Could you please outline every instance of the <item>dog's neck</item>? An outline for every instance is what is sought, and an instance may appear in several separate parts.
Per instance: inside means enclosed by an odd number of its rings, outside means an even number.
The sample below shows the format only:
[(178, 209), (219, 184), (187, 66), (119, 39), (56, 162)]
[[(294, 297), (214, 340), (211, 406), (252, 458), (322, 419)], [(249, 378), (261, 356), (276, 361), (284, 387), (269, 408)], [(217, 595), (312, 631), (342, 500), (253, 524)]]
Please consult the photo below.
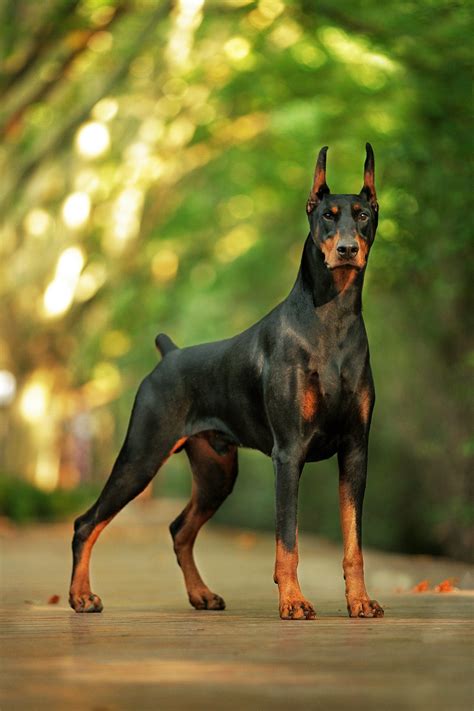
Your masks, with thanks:
[(305, 243), (299, 273), (292, 291), (311, 298), (315, 309), (330, 304), (343, 314), (347, 313), (356, 314), (362, 312), (362, 290), (365, 270), (358, 271), (349, 267), (341, 267), (331, 270), (326, 266), (323, 254), (313, 241), (311, 234), (309, 234)]

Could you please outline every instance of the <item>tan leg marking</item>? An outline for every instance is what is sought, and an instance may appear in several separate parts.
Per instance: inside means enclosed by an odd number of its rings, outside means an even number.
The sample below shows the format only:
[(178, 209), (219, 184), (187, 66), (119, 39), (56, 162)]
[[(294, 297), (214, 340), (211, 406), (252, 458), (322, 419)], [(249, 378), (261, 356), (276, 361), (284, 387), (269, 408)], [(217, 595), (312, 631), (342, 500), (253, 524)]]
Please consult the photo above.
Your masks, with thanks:
[(69, 600), (70, 604), (76, 612), (101, 612), (103, 608), (102, 603), (99, 597), (91, 592), (89, 568), (91, 552), (94, 545), (101, 532), (112, 519), (110, 518), (97, 525), (83, 545), (79, 561), (74, 570), (69, 593)]
[(374, 600), (370, 600), (365, 587), (363, 557), (357, 534), (356, 517), (355, 507), (347, 489), (347, 485), (343, 483), (339, 485), (341, 523), (344, 545), (344, 552), (343, 565), (348, 612), (351, 617), (382, 617), (384, 613), (379, 604)]
[(298, 548), (296, 542), (294, 551), (288, 551), (280, 540), (277, 540), (274, 580), (278, 585), (279, 591), (279, 605), (280, 617), (283, 619), (315, 619), (316, 613), (312, 605), (303, 595), (301, 591), (297, 575), (298, 557)]
[[(226, 453), (218, 454), (204, 438), (195, 439), (191, 438), (186, 448), (193, 473), (193, 479), (191, 499), (179, 518), (184, 521), (173, 536), (174, 548), (178, 562), (182, 570), (190, 603), (197, 609), (221, 610), (225, 608), (225, 602), (220, 596), (212, 592), (201, 578), (194, 559), (193, 547), (200, 529), (212, 516), (230, 492), (237, 473), (236, 448), (232, 448)], [(210, 496), (213, 487), (222, 488), (221, 497)]]
[(361, 419), (363, 423), (367, 423), (369, 419), (371, 411), (372, 403), (372, 393), (368, 388), (364, 388), (360, 394), (359, 407), (359, 412)]
[(195, 488), (193, 483), (192, 499), (188, 505), (185, 522), (174, 538), (174, 548), (178, 561), (183, 573), (186, 588), (190, 602), (196, 609), (225, 609), (225, 604), (223, 599), (208, 588), (201, 577), (194, 559), (193, 548), (198, 532), (205, 522), (211, 517), (213, 512), (205, 513), (199, 511), (196, 501)]

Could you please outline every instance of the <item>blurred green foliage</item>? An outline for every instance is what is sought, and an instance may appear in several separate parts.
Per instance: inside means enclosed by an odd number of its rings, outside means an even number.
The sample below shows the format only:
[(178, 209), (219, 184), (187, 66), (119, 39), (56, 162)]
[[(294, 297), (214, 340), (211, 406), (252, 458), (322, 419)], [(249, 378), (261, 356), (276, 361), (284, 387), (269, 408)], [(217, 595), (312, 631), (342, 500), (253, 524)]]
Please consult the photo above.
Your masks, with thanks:
[(23, 524), (38, 521), (56, 521), (78, 514), (89, 507), (91, 500), (97, 497), (99, 490), (99, 486), (82, 486), (72, 490), (57, 489), (48, 493), (27, 481), (2, 473), (0, 480), (0, 516), (5, 516), (18, 523)]
[[(48, 389), (49, 416), (60, 430), (79, 407), (92, 413), (94, 480), (102, 481), (122, 440), (137, 382), (155, 365), (154, 336), (163, 329), (182, 345), (229, 336), (251, 324), (285, 296), (294, 281), (307, 229), (304, 207), (318, 148), (328, 143), (328, 183), (334, 192), (354, 192), (361, 188), (365, 140), (374, 144), (381, 220), (366, 279), (364, 305), (377, 391), (371, 446), (365, 522), (365, 541), (388, 549), (470, 556), (473, 550), (470, 499), (470, 391), (473, 262), (469, 195), (472, 183), (469, 159), (473, 131), (468, 102), (472, 61), (470, 5), (465, 1), (423, 0), (381, 4), (371, 0), (332, 3), (303, 0), (218, 0), (160, 3), (149, 0), (49, 0), (43, 3), (7, 0), (1, 5), (3, 67), (0, 118), (4, 139), (0, 154), (2, 227), (0, 286), (4, 308), (0, 366), (16, 374), (19, 395), (35, 377), (42, 377)], [(217, 519), (247, 525), (271, 527), (273, 519), (272, 464), (254, 453), (242, 453), (241, 478)], [(338, 536), (335, 462), (308, 466), (302, 484), (300, 528)], [(10, 469), (34, 473), (36, 439), (13, 403), (8, 413), (7, 459)], [(181, 454), (168, 463), (156, 483), (156, 493), (183, 493), (188, 488), (185, 460)], [(79, 270), (65, 281), (58, 258), (71, 246), (80, 248)]]

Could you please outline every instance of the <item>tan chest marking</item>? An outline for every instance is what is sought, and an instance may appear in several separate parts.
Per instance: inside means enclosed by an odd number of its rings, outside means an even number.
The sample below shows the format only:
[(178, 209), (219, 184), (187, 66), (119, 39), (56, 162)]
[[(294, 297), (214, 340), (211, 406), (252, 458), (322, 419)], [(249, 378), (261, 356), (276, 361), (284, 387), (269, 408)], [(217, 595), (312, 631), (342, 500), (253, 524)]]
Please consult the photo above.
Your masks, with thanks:
[(371, 410), (371, 393), (368, 388), (364, 388), (361, 393), (360, 397), (359, 406), (359, 413), (361, 418), (364, 423), (368, 422)]
[(301, 413), (303, 418), (307, 421), (311, 421), (316, 413), (317, 407), (317, 395), (314, 389), (311, 387), (305, 390), (301, 404)]

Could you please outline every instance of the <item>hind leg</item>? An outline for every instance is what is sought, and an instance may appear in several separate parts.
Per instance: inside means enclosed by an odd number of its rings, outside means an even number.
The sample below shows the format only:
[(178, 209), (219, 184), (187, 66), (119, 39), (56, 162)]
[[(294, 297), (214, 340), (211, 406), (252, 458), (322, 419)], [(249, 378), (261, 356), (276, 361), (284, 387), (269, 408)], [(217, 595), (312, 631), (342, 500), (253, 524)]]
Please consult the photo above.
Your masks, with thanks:
[(70, 605), (77, 612), (102, 612), (102, 603), (99, 597), (90, 591), (89, 565), (92, 548), (102, 530), (123, 507), (145, 489), (160, 467), (172, 452), (183, 443), (185, 439), (180, 439), (179, 423), (173, 422), (168, 413), (161, 413), (163, 406), (159, 401), (153, 380), (150, 376), (142, 384), (136, 398), (129, 427), (125, 441), (108, 480), (96, 503), (83, 515), (76, 519), (74, 526), (75, 531), (72, 544), (73, 554), (73, 567), (69, 598)]
[(187, 441), (185, 448), (192, 468), (193, 480), (191, 499), (183, 511), (170, 526), (170, 530), (178, 563), (182, 569), (190, 603), (197, 609), (209, 609), (216, 610), (225, 608), (225, 601), (209, 589), (202, 579), (196, 566), (193, 555), (194, 542), (201, 527), (215, 512), (231, 492), (237, 475), (237, 447), (229, 444), (222, 454), (216, 452), (205, 437), (200, 436), (191, 438)]

